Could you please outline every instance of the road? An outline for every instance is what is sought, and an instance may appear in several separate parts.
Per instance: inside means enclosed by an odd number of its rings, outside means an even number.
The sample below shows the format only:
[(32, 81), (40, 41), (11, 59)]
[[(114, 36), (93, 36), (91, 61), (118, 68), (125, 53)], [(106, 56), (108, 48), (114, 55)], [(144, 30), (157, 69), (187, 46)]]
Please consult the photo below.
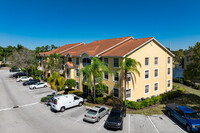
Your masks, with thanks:
[(167, 117), (168, 116), (160, 115), (147, 116), (141, 115), (127, 115), (124, 121), (124, 129), (121, 131), (112, 131), (105, 128), (104, 125), (107, 116), (101, 119), (100, 122), (94, 124), (85, 122), (83, 120), (84, 113), (88, 112), (87, 111), (85, 106), (80, 107), (76, 107), (69, 109), (62, 113), (61, 112), (55, 113), (51, 111), (49, 107), (39, 102), (42, 97), (52, 92), (50, 88), (43, 88), (34, 90), (30, 90), (27, 86), (23, 86), (22, 83), (17, 83), (15, 79), (9, 77), (10, 72), (6, 70), (0, 70), (0, 121), (0, 133), (46, 133), (46, 132), (51, 133), (63, 132), (74, 133), (79, 133), (98, 132), (102, 133), (111, 132), (134, 133), (184, 133), (185, 129), (174, 120)]

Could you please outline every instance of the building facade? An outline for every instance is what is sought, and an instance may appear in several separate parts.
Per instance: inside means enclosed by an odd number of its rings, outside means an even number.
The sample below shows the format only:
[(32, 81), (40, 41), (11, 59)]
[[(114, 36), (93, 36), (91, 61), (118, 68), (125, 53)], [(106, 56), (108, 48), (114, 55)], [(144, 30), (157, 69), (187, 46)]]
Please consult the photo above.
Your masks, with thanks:
[(124, 74), (119, 72), (114, 75), (114, 71), (119, 67), (120, 62), (124, 61), (125, 57), (131, 58), (136, 60), (141, 63), (141, 67), (137, 67), (140, 73), (140, 76), (136, 75), (136, 79), (133, 85), (132, 78), (128, 78), (129, 82), (126, 88), (127, 99), (134, 101), (144, 98), (155, 96), (171, 90), (173, 86), (172, 78), (173, 76), (172, 59), (174, 55), (161, 44), (153, 37), (136, 39), (132, 37), (124, 37), (122, 38), (118, 38), (101, 40), (92, 42), (88, 44), (82, 43), (71, 44), (65, 45), (54, 50), (44, 53), (40, 53), (40, 69), (45, 72), (45, 76), (50, 76), (50, 70), (44, 70), (43, 62), (45, 57), (47, 59), (50, 54), (57, 53), (62, 54), (63, 60), (63, 69), (59, 72), (67, 79), (74, 78), (77, 82), (76, 89), (84, 92), (85, 93), (89, 93), (89, 90), (87, 86), (82, 84), (83, 75), (78, 74), (79, 70), (85, 66), (91, 64), (91, 60), (93, 57), (97, 57), (101, 60), (106, 63), (113, 73), (104, 73), (104, 82), (107, 86), (108, 90), (107, 93), (117, 98), (124, 98), (124, 86), (125, 88), (124, 79)]

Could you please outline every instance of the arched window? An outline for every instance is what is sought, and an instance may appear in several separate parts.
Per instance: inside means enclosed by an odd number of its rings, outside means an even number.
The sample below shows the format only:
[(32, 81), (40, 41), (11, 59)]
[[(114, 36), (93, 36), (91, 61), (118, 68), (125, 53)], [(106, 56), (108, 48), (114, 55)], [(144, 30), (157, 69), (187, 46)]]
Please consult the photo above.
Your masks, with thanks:
[(91, 59), (88, 58), (84, 58), (82, 61), (83, 65), (84, 68), (86, 65), (90, 65), (91, 63)]

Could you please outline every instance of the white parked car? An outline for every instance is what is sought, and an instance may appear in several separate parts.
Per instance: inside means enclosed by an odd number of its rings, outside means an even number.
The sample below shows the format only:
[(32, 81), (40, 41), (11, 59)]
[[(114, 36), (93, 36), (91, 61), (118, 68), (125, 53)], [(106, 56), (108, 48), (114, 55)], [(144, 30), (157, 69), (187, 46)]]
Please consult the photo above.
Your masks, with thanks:
[(54, 96), (54, 98), (52, 100), (51, 108), (52, 110), (64, 112), (65, 110), (65, 109), (79, 105), (80, 106), (82, 106), (84, 102), (83, 100), (84, 99), (80, 97), (73, 94), (66, 94), (68, 95)]
[(18, 77), (16, 81), (19, 82), (24, 82), (34, 78), (31, 77), (23, 76), (19, 78)]
[(35, 83), (34, 85), (32, 85), (29, 87), (30, 89), (43, 88), (47, 87), (47, 83), (39, 82)]

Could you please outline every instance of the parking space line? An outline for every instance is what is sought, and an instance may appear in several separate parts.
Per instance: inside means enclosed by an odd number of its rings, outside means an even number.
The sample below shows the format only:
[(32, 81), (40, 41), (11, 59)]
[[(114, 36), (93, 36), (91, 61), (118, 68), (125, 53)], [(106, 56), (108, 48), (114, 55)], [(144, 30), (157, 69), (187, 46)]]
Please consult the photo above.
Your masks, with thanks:
[(18, 107), (24, 107), (34, 105), (40, 103), (38, 102), (34, 103), (33, 103), (20, 106)]
[(105, 120), (99, 127), (98, 130), (100, 130), (100, 128), (105, 124)]
[(157, 133), (160, 133), (155, 125), (152, 121), (148, 115), (148, 117), (149, 119), (155, 129), (156, 129)]
[[(34, 105), (40, 103), (38, 102), (35, 103), (27, 104), (20, 106), (16, 106), (17, 108), (21, 108)], [(13, 108), (8, 108), (0, 109), (0, 113), (2, 111), (4, 111), (10, 110), (16, 107), (11, 107)]]
[(10, 110), (14, 108), (3, 108), (5, 109), (0, 109), (0, 113), (2, 111)]

